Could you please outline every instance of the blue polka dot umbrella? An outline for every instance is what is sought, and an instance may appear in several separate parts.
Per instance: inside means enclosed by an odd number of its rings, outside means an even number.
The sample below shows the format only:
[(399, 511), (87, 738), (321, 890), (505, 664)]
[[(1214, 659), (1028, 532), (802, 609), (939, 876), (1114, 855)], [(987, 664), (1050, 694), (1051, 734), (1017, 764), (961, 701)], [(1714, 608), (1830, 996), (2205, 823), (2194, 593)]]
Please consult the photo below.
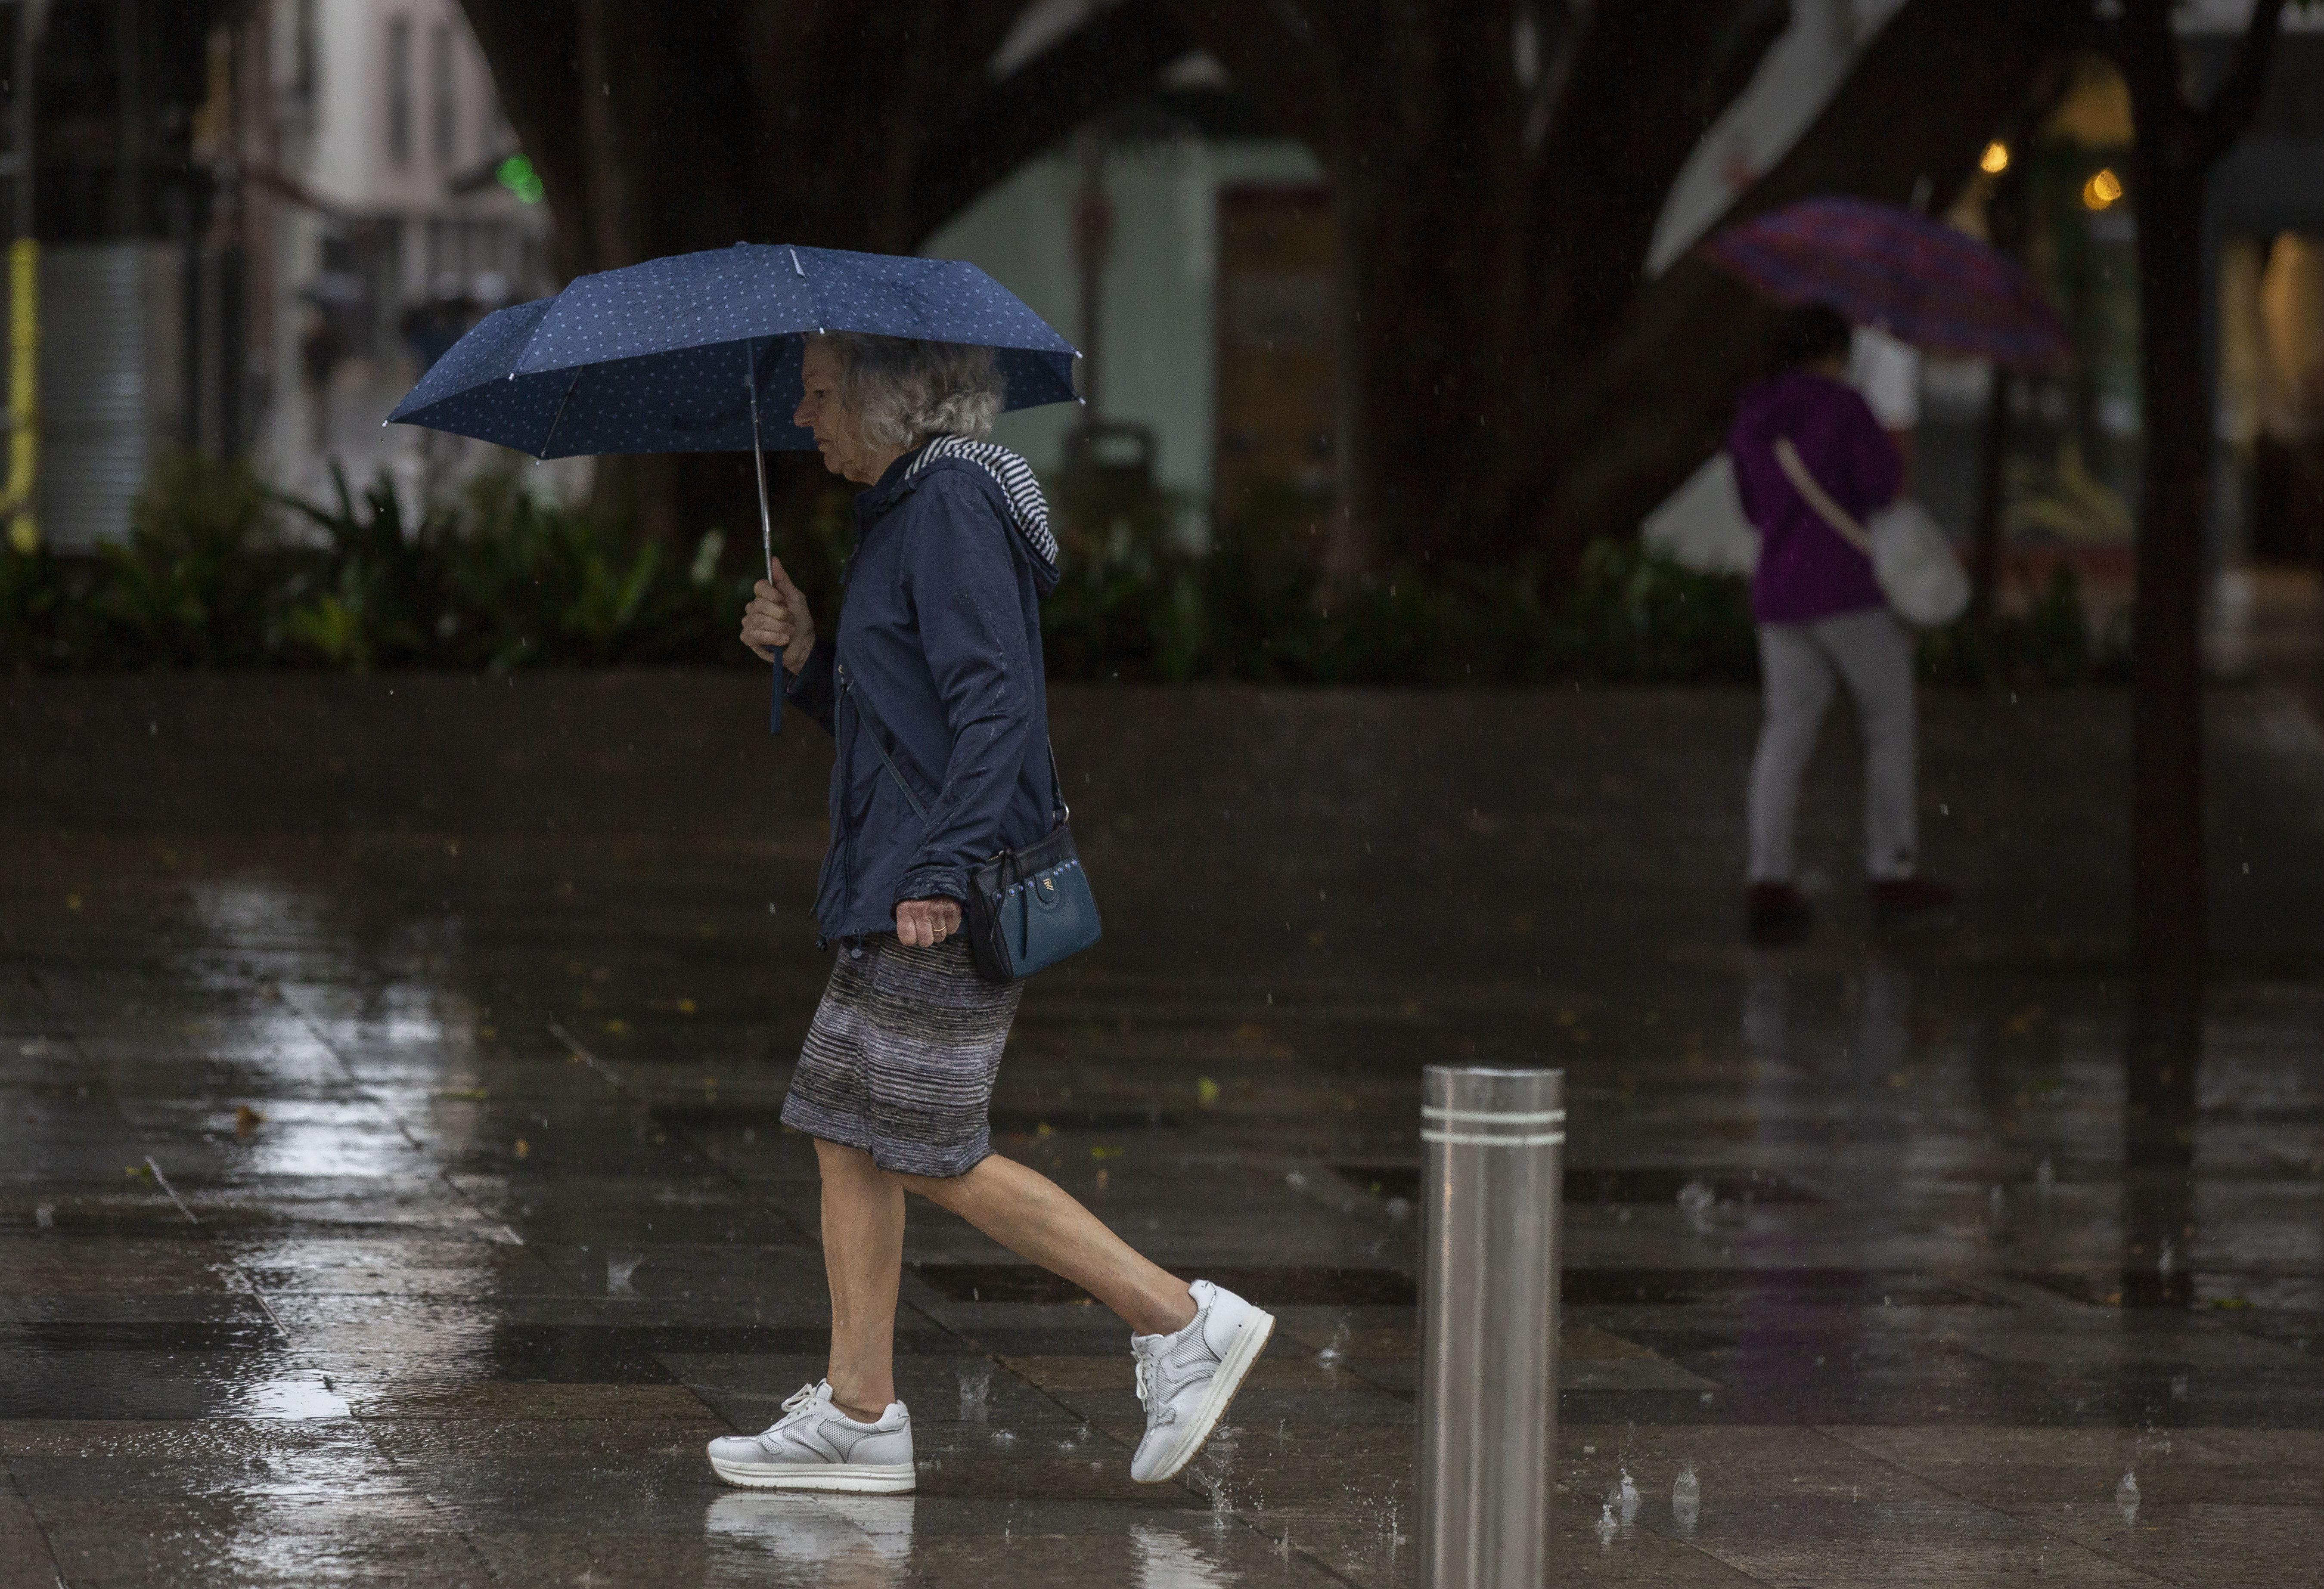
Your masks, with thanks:
[(1073, 400), (1074, 346), (986, 272), (967, 262), (779, 244), (738, 243), (729, 248), (671, 256), (575, 280), (555, 297), (511, 307), (485, 317), (433, 364), (389, 418), (495, 443), (543, 459), (575, 455), (752, 450), (757, 455), (762, 537), (772, 558), (762, 450), (812, 448), (812, 434), (789, 421), (800, 398), (804, 335), (842, 330), (988, 346), (997, 350), (1010, 409)]

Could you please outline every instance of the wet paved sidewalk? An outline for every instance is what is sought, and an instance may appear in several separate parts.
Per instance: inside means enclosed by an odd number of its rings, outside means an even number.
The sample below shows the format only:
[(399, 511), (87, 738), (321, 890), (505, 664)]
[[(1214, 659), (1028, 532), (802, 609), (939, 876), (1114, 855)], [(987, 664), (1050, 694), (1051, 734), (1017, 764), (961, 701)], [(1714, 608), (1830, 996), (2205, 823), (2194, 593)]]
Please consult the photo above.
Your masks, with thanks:
[(1754, 703), (1721, 691), (1428, 694), (1063, 692), (1058, 736), (1110, 939), (1028, 995), (995, 1109), (1005, 1151), (1045, 1169), (1165, 1263), (1245, 1289), (1285, 1322), (1213, 1448), (1174, 1485), (1129, 1483), (1139, 1419), (1122, 1326), (931, 1208), (912, 1210), (899, 1350), (923, 1473), (911, 1499), (741, 1494), (710, 1479), (701, 1443), (762, 1424), (820, 1362), (826, 1321), (810, 1152), (775, 1116), (823, 970), (804, 914), (821, 840), (819, 735), (767, 742), (752, 679), (615, 674), (558, 679), (134, 679), (0, 684), (0, 1589), (121, 1584), (1391, 1585), (1410, 1582), (1417, 1069), (1462, 1056), (1564, 1064), (1572, 1088), (1559, 1532), (1566, 1582), (1683, 1584), (2324, 1583), (2324, 742), (2286, 697), (2256, 689), (2215, 698), (2213, 839), (2221, 949), (2182, 1170), (2125, 1165), (2121, 698), (2106, 694), (1930, 701), (1925, 809), (1931, 864), (1968, 891), (1957, 921), (1875, 932), (1852, 883), (1853, 743), (1836, 720), (1811, 794), (1805, 855), (1828, 883), (1816, 939), (1777, 955), (1738, 944), (1738, 793)]

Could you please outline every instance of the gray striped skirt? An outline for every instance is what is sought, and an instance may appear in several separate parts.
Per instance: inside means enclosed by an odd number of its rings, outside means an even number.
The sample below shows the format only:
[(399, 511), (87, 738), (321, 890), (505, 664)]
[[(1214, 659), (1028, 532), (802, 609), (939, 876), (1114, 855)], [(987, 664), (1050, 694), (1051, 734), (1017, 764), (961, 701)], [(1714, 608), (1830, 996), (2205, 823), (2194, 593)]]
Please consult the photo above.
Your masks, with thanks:
[(906, 947), (891, 937), (877, 937), (842, 949), (809, 1031), (781, 1113), (782, 1122), (812, 1136), (868, 1152), (881, 1169), (904, 1174), (946, 1178), (964, 1173), (990, 1153), (988, 1104), (1023, 984), (991, 984), (977, 975), (966, 939), (958, 936), (935, 947)]

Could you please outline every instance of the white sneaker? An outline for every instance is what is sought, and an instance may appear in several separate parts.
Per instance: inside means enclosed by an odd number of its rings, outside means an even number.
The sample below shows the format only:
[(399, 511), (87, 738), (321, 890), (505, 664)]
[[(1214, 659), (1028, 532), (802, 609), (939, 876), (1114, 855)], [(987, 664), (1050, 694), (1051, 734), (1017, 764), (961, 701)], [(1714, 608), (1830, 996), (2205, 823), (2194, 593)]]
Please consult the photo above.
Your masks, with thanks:
[(876, 1424), (853, 1420), (832, 1405), (830, 1385), (825, 1381), (800, 1390), (782, 1404), (784, 1416), (764, 1432), (755, 1437), (723, 1437), (708, 1442), (708, 1458), (716, 1475), (729, 1483), (753, 1488), (887, 1493), (908, 1492), (915, 1487), (916, 1476), (908, 1410), (901, 1401), (890, 1403)]
[(1270, 1337), (1274, 1317), (1206, 1281), (1196, 1280), (1189, 1288), (1198, 1310), (1193, 1321), (1173, 1335), (1132, 1336), (1137, 1392), (1148, 1413), (1148, 1429), (1132, 1460), (1131, 1477), (1140, 1483), (1159, 1483), (1174, 1477), (1200, 1449), (1232, 1401), (1243, 1379)]

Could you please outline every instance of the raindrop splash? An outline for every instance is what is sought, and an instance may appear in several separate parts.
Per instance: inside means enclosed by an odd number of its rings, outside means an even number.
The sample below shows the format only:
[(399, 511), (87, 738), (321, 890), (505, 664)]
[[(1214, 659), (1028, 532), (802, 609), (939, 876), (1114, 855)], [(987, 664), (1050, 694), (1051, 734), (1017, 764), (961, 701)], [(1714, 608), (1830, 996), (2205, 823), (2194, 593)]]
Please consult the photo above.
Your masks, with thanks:
[(610, 1296), (636, 1296), (632, 1282), (633, 1276), (643, 1261), (641, 1255), (617, 1257), (609, 1254), (606, 1263), (606, 1294)]
[(1222, 1564), (1194, 1539), (1162, 1528), (1139, 1523), (1130, 1529), (1135, 1589), (1222, 1589), (1232, 1581)]
[(988, 1362), (962, 1367), (958, 1373), (961, 1421), (982, 1425), (989, 1419), (988, 1404), (992, 1367)]
[(1593, 1526), (1593, 1531), (1600, 1542), (1601, 1549), (1609, 1548), (1618, 1529), (1618, 1526), (1614, 1518), (1612, 1505), (1607, 1504), (1601, 1508), (1601, 1516)]
[(1631, 1475), (1625, 1467), (1621, 1471), (1619, 1483), (1614, 1498), (1619, 1508), (1621, 1520), (1627, 1524), (1634, 1521), (1640, 1507), (1642, 1498)]
[(1715, 1202), (1715, 1195), (1705, 1182), (1698, 1179), (1690, 1180), (1677, 1194), (1677, 1200), (1690, 1226), (1698, 1233), (1707, 1233), (1711, 1227), (1709, 1214)]
[(1327, 1370), (1335, 1369), (1345, 1361), (1351, 1340), (1351, 1335), (1347, 1319), (1343, 1318), (1338, 1322), (1332, 1342), (1317, 1353), (1315, 1362)]
[(1701, 1492), (1697, 1476), (1690, 1462), (1683, 1465), (1673, 1486), (1672, 1502), (1674, 1520), (1682, 1536), (1690, 1536), (1700, 1517)]
[(2126, 1470), (2116, 1491), (2115, 1502), (2126, 1525), (2134, 1524), (2139, 1509), (2140, 1495), (2135, 1472)]

